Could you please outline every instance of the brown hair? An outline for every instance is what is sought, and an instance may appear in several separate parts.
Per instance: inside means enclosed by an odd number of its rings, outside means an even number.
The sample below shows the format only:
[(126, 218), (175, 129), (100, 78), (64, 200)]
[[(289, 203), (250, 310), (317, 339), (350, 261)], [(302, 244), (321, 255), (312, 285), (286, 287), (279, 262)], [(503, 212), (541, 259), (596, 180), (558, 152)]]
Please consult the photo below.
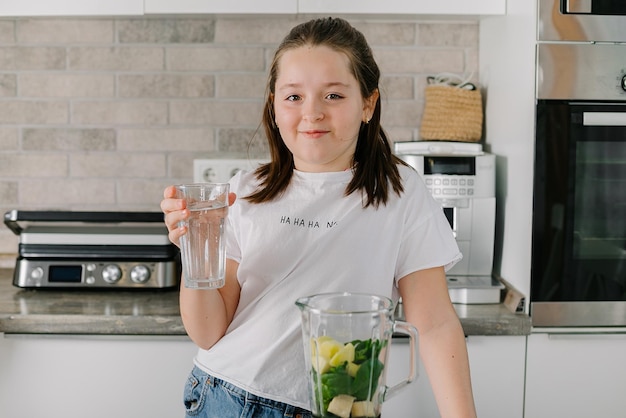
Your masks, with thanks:
[[(380, 71), (369, 46), (364, 36), (343, 19), (328, 17), (314, 20), (295, 26), (280, 44), (274, 56), (270, 69), (263, 115), (263, 123), (270, 150), (271, 162), (258, 168), (255, 173), (260, 181), (260, 188), (245, 198), (252, 203), (260, 203), (272, 200), (281, 194), (288, 186), (295, 167), (292, 154), (284, 143), (274, 120), (274, 96), (279, 60), (286, 51), (308, 45), (315, 46), (323, 45), (346, 55), (351, 63), (351, 72), (359, 83), (362, 97), (367, 98), (377, 92), (380, 75)], [(392, 153), (388, 139), (380, 125), (381, 101), (378, 96), (372, 117), (368, 123), (361, 122), (353, 164), (353, 178), (346, 188), (346, 196), (360, 189), (364, 197), (363, 207), (371, 205), (375, 207), (387, 203), (391, 187), (399, 196), (403, 188), (397, 165), (404, 163)]]

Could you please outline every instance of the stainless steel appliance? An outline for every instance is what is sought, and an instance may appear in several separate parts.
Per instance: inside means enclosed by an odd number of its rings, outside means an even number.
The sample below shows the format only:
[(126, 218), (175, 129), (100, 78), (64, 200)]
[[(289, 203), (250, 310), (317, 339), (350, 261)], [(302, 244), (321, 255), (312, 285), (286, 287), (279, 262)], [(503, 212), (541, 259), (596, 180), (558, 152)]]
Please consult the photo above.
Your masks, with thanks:
[(561, 0), (561, 9), (563, 13), (568, 14), (600, 15), (622, 14), (622, 15), (626, 14), (626, 4), (621, 0)]
[(482, 144), (472, 143), (437, 141), (408, 141), (395, 143), (394, 152), (421, 174), (428, 189), (441, 204), (444, 212), (451, 226), (457, 242), (464, 258), (448, 272), (448, 285), (453, 303), (499, 303), (501, 283), (492, 277), (493, 258), (495, 230), (495, 155), (483, 152)]
[(622, 0), (538, 0), (538, 40), (544, 42), (559, 41), (588, 42), (624, 42), (626, 31), (626, 26), (623, 21), (626, 14), (626, 3)]
[(54, 211), (25, 211), (13, 210), (4, 214), (4, 223), (20, 238), (13, 282), (16, 287), (29, 288), (71, 288), (146, 289), (175, 287), (179, 281), (180, 259), (178, 248), (169, 242), (161, 212), (76, 212)]
[[(573, 1), (539, 0), (539, 41), (537, 47), (537, 86), (536, 131), (530, 313), (534, 326), (626, 326), (626, 2), (593, 2), (589, 13), (574, 14)], [(604, 3), (603, 15), (593, 12), (595, 6)]]

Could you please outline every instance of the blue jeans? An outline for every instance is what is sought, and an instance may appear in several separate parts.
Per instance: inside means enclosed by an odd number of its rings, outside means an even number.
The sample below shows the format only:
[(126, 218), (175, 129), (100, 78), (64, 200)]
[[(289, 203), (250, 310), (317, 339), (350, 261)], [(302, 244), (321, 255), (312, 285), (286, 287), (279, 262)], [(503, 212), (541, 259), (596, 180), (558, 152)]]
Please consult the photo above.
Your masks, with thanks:
[(253, 395), (229, 383), (211, 376), (195, 366), (189, 376), (184, 389), (184, 403), (186, 411), (186, 418), (307, 418), (311, 418), (311, 412), (294, 406)]

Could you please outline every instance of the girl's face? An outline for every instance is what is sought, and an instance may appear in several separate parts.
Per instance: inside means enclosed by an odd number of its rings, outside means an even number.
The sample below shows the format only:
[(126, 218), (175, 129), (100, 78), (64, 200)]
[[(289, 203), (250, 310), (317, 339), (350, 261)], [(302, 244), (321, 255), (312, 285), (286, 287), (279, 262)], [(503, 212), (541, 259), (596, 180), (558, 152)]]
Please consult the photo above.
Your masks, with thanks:
[(293, 155), (295, 167), (298, 171), (315, 172), (343, 171), (351, 167), (361, 122), (371, 118), (378, 95), (378, 91), (366, 99), (362, 98), (358, 82), (349, 70), (350, 61), (346, 55), (324, 46), (304, 46), (286, 51), (280, 58), (275, 88), (274, 107), (276, 121), (283, 141)]

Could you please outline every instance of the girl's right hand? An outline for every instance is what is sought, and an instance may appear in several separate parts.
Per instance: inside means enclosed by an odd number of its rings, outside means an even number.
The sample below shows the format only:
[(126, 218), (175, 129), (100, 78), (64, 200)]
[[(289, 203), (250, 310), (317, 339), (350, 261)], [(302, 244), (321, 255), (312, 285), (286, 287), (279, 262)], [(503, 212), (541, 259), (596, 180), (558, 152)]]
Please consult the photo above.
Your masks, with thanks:
[[(164, 221), (168, 231), (168, 237), (171, 242), (180, 248), (180, 237), (187, 232), (187, 227), (183, 226), (179, 226), (179, 222), (187, 220), (190, 215), (190, 211), (187, 209), (185, 200), (181, 198), (176, 198), (176, 191), (175, 186), (168, 186), (164, 191), (164, 199), (161, 201), (160, 206), (164, 214)], [(228, 193), (229, 207), (236, 201), (236, 193)]]
[(176, 198), (176, 190), (174, 186), (168, 186), (164, 191), (164, 199), (161, 201), (160, 206), (164, 214), (164, 221), (168, 231), (168, 238), (175, 245), (180, 247), (180, 237), (187, 232), (187, 228), (184, 225), (179, 227), (179, 223), (185, 220), (189, 217), (190, 213), (186, 206), (186, 201), (180, 198)]

